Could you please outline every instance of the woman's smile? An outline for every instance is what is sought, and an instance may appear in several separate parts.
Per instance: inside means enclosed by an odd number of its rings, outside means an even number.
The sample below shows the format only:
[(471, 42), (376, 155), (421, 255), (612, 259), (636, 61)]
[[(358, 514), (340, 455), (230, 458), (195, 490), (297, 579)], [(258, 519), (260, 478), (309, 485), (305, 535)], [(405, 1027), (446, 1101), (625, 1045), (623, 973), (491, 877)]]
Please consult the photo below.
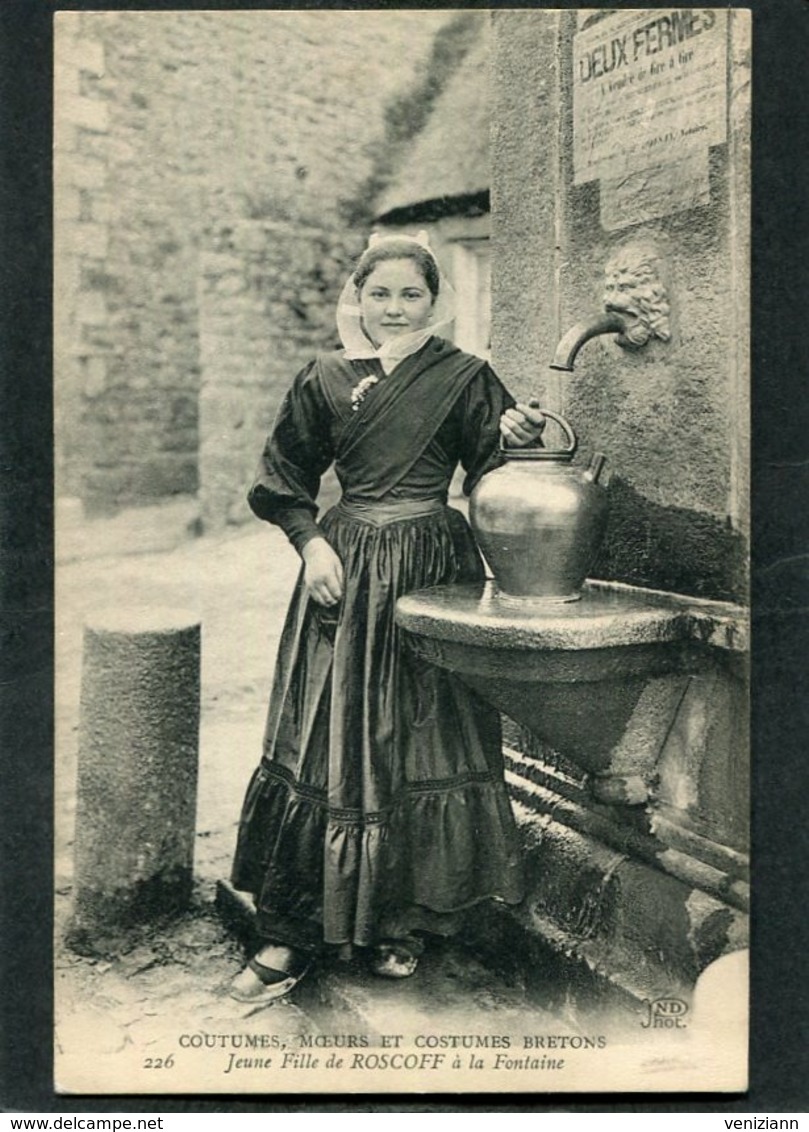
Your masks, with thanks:
[(359, 297), (363, 328), (368, 336), (376, 346), (407, 333), (425, 328), (430, 323), (434, 300), (429, 288), (416, 263), (411, 259), (397, 259), (380, 262), (373, 270), (363, 285)]

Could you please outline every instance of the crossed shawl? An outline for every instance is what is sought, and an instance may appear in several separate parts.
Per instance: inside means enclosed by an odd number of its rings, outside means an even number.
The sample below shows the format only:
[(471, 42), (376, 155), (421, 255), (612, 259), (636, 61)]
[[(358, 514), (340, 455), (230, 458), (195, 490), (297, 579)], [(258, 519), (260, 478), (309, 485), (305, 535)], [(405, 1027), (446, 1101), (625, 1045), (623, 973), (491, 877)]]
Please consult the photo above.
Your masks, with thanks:
[(351, 494), (374, 500), (382, 499), (410, 470), (423, 454), (464, 389), (485, 364), (481, 359), (466, 353), (442, 339), (433, 338), (417, 353), (406, 358), (387, 376), (382, 377), (357, 412), (353, 412), (346, 391), (357, 383), (358, 369), (338, 354), (321, 355), (317, 361), (321, 387), (332, 410), (342, 425), (336, 438), (336, 464), (351, 485)]

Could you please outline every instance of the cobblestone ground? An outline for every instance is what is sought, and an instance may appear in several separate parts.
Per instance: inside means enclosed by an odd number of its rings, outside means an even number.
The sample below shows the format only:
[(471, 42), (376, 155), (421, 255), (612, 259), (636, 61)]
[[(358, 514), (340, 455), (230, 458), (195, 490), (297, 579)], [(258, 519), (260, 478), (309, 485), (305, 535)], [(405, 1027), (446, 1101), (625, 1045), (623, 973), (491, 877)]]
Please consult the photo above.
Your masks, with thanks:
[[(278, 531), (256, 522), (218, 536), (192, 538), (187, 531), (195, 516), (194, 502), (182, 501), (128, 513), (111, 520), (80, 521), (68, 506), (61, 511), (58, 531), (57, 608), (56, 956), (57, 1048), (68, 1055), (94, 1056), (160, 1049), (169, 1019), (174, 1029), (271, 1033), (288, 1040), (333, 1024), (334, 1013), (362, 1018), (372, 1027), (374, 1017), (410, 1017), (414, 1026), (440, 1014), (446, 1021), (488, 1014), (502, 1026), (526, 1008), (521, 991), (498, 978), (456, 945), (440, 945), (425, 959), (417, 979), (392, 986), (366, 975), (360, 965), (336, 963), (303, 982), (292, 1000), (257, 1013), (228, 999), (224, 988), (242, 961), (242, 945), (225, 930), (214, 909), (215, 882), (228, 874), (241, 798), (259, 752), (267, 691), (284, 612), (299, 562)], [(78, 956), (62, 945), (70, 907), (83, 617), (94, 609), (158, 605), (197, 610), (203, 623), (201, 741), (194, 900), (187, 915), (143, 933), (121, 954), (103, 959)]]

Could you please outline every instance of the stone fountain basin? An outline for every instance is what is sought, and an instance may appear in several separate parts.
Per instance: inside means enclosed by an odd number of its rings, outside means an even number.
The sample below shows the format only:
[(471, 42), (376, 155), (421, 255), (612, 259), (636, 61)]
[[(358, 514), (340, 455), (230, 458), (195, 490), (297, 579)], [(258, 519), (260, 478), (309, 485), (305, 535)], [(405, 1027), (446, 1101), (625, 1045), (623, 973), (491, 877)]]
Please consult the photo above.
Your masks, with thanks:
[(398, 599), (396, 617), (409, 648), (422, 660), (449, 670), (499, 710), (529, 728), (588, 772), (607, 773), (614, 752), (621, 746), (644, 744), (650, 753), (661, 745), (689, 677), (721, 667), (741, 676), (748, 643), (745, 612), (740, 606), (591, 579), (585, 583), (580, 601), (556, 604), (501, 596), (492, 581), (479, 585), (433, 587)]

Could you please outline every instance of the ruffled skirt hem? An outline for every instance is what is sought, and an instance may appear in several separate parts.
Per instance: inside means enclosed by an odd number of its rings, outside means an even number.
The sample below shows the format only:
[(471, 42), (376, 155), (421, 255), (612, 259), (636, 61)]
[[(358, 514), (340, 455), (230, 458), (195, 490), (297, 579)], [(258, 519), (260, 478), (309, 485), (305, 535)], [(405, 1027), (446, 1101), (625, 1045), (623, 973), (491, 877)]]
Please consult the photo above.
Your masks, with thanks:
[[(407, 927), (441, 928), (441, 921), (489, 899), (516, 904), (522, 897), (521, 869), (506, 788), (490, 774), (471, 774), (443, 783), (411, 783), (386, 812), (369, 815), (332, 812), (325, 798), (314, 798), (312, 788), (294, 781), (280, 768), (262, 765), (255, 773), (248, 791), (232, 879), (237, 888), (253, 893), (262, 924), (292, 924), (329, 944), (370, 945)], [(406, 854), (396, 851), (406, 845)]]

